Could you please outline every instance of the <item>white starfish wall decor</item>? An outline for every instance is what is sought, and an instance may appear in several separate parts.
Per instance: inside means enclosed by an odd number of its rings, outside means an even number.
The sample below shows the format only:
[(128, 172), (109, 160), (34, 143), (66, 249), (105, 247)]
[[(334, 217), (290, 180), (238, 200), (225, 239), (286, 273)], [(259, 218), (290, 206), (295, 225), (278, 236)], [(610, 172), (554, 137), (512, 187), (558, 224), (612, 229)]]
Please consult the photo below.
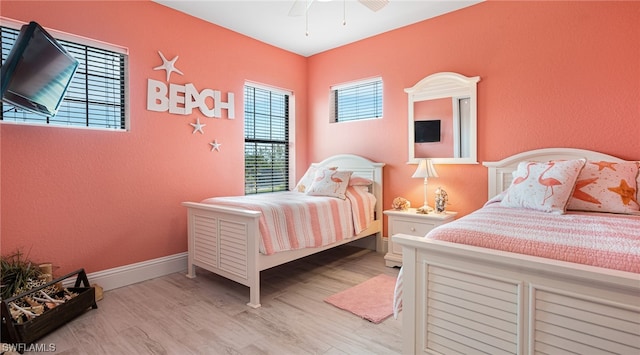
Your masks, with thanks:
[(220, 151), (220, 147), (222, 144), (217, 142), (217, 139), (216, 139), (213, 141), (215, 142), (209, 143), (212, 147), (211, 151), (215, 151), (214, 150), (219, 152)]
[(201, 124), (198, 117), (196, 123), (190, 123), (190, 125), (194, 127), (192, 134), (194, 134), (199, 131), (201, 134), (205, 134), (204, 133), (202, 128), (207, 125), (205, 124)]
[(174, 57), (171, 61), (167, 60), (161, 51), (158, 51), (159, 55), (160, 55), (163, 62), (163, 64), (152, 69), (157, 70), (166, 70), (166, 81), (168, 82), (170, 78), (171, 73), (174, 72), (179, 73), (177, 74), (183, 75), (183, 74), (180, 70), (175, 67), (175, 62), (177, 61), (178, 57), (178, 56)]

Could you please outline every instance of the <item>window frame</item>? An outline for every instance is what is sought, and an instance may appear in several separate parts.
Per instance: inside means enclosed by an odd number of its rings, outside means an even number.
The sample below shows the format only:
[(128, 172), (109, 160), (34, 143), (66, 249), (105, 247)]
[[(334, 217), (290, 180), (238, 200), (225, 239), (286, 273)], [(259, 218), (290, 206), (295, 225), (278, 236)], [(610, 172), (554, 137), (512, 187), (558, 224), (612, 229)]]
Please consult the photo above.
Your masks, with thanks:
[[(129, 92), (129, 52), (128, 48), (93, 39), (88, 38), (48, 28), (45, 28), (47, 32), (57, 40), (61, 41), (70, 42), (77, 45), (92, 47), (100, 50), (113, 52), (123, 56), (123, 75), (122, 79), (123, 95), (123, 115), (124, 127), (120, 126), (111, 128), (102, 126), (83, 125), (77, 124), (49, 122), (50, 117), (41, 116), (43, 122), (33, 119), (29, 119), (29, 121), (10, 120), (0, 119), (0, 124), (8, 124), (30, 126), (81, 129), (100, 130), (115, 132), (127, 132), (131, 130), (130, 117)], [(0, 26), (19, 31), (21, 27), (27, 23), (7, 18), (0, 17)], [(64, 110), (64, 100), (58, 113)], [(13, 107), (11, 104), (3, 103), (3, 110), (6, 105)], [(4, 118), (4, 111), (1, 116)], [(85, 113), (85, 117), (89, 115)]]
[[(292, 145), (293, 129), (293, 119), (295, 98), (292, 91), (258, 83), (249, 81), (245, 81), (243, 88), (243, 128), (245, 172), (244, 191), (246, 195), (253, 195), (263, 193), (285, 191), (289, 191), (292, 185), (292, 161), (294, 154), (291, 149)], [(285, 136), (284, 140), (267, 139), (259, 138), (248, 138), (246, 133), (247, 125), (247, 88), (251, 88), (255, 90), (260, 90), (275, 94), (286, 96), (284, 109), (286, 116), (284, 124), (285, 128)], [(284, 162), (286, 171), (281, 182), (284, 183), (284, 188), (274, 190), (275, 185), (271, 185), (269, 189), (262, 191), (258, 188), (252, 189), (248, 189), (247, 173), (247, 144), (255, 144), (258, 143), (268, 143), (279, 144), (283, 146), (285, 150), (285, 156), (286, 158)]]
[[(330, 123), (338, 123), (358, 121), (383, 118), (384, 110), (384, 83), (382, 77), (378, 76), (340, 84), (330, 86), (330, 100), (329, 104), (330, 112)], [(356, 116), (349, 118), (340, 118), (340, 108), (338, 104), (339, 93), (352, 90), (356, 91), (359, 88), (369, 86), (369, 85), (380, 86), (375, 88), (376, 92), (379, 89), (379, 93), (375, 92), (373, 100), (369, 99), (371, 106), (364, 111), (369, 112), (374, 112), (374, 115), (367, 115), (363, 113), (357, 115), (357, 111), (363, 111), (357, 108), (356, 111)], [(361, 102), (362, 98), (356, 93), (358, 96), (357, 101)]]

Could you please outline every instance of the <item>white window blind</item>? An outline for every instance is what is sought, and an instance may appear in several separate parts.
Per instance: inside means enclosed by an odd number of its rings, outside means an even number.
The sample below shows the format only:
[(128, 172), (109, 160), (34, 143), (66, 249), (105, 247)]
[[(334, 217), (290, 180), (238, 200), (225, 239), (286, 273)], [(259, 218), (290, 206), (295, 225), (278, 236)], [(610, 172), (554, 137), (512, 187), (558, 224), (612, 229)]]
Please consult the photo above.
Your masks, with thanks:
[(382, 117), (383, 101), (383, 83), (381, 78), (377, 78), (331, 87), (330, 104), (330, 122), (341, 122)]
[(251, 194), (289, 190), (289, 103), (290, 95), (280, 91), (257, 86), (245, 85), (244, 92), (245, 172), (245, 194)]
[[(108, 49), (102, 49), (95, 46), (59, 39), (53, 32), (51, 33), (66, 50), (70, 52), (73, 57), (79, 61), (79, 67), (70, 85), (57, 114), (53, 117), (46, 117), (31, 113), (4, 102), (0, 104), (1, 109), (0, 120), (17, 123), (58, 125), (74, 127), (86, 127), (119, 130), (128, 130), (125, 108), (125, 90), (126, 54)], [(19, 29), (0, 26), (2, 58), (3, 64), (19, 34)]]

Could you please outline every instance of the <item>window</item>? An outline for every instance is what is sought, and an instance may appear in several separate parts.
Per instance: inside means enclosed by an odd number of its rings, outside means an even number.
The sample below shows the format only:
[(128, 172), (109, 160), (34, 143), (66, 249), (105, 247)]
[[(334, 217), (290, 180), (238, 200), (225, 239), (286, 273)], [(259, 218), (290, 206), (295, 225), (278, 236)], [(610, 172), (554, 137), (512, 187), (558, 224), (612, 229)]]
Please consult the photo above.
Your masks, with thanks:
[(259, 86), (246, 84), (244, 88), (245, 176), (245, 194), (254, 194), (268, 192), (284, 191), (289, 190), (289, 109), (290, 93)]
[[(0, 121), (30, 124), (44, 124), (75, 127), (86, 127), (117, 130), (128, 130), (125, 108), (125, 89), (126, 49), (103, 44), (110, 49), (104, 49), (100, 47), (101, 43), (83, 39), (78, 41), (90, 43), (92, 45), (75, 43), (73, 36), (66, 35), (64, 40), (59, 38), (56, 32), (47, 30), (52, 36), (80, 62), (78, 69), (71, 83), (57, 114), (53, 117), (47, 117), (26, 111), (7, 103), (1, 103)], [(4, 62), (17, 38), (20, 30), (2, 26), (0, 30), (2, 55), (2, 61)], [(16, 23), (17, 29), (22, 24)]]
[(382, 118), (383, 90), (382, 79), (378, 77), (371, 79), (331, 87), (330, 122), (340, 122), (376, 118)]

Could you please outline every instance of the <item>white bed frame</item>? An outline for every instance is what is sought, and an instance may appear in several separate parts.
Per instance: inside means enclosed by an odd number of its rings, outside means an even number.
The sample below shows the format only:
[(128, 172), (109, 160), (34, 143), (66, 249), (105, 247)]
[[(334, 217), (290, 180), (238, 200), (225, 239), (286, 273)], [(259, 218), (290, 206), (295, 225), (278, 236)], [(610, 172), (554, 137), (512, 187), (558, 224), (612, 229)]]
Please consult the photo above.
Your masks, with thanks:
[[(445, 242), (399, 234), (393, 236), (393, 242), (403, 246), (403, 353), (453, 354), (458, 353), (525, 354), (541, 353), (554, 354), (576, 353), (581, 354), (640, 354), (640, 274), (619, 271)], [(489, 170), (489, 199), (509, 186), (512, 178), (511, 174), (521, 160), (543, 161), (558, 159), (622, 160), (608, 155), (579, 149), (556, 148), (536, 150), (515, 155), (500, 161), (483, 163)]]
[(259, 252), (260, 231), (258, 223), (261, 212), (193, 202), (182, 203), (188, 210), (188, 264), (187, 277), (192, 278), (196, 276), (195, 266), (197, 266), (249, 287), (250, 291), (250, 300), (248, 305), (255, 308), (260, 307), (260, 271), (264, 270), (375, 234), (375, 248), (382, 251), (382, 230), (383, 178), (382, 169), (385, 163), (376, 163), (357, 155), (343, 154), (327, 158), (321, 162), (312, 164), (317, 167), (337, 167), (341, 170), (353, 171), (353, 175), (370, 179), (374, 182), (370, 190), (376, 198), (375, 220), (367, 229), (350, 239), (344, 240), (322, 247), (301, 249), (277, 253), (267, 256)]

